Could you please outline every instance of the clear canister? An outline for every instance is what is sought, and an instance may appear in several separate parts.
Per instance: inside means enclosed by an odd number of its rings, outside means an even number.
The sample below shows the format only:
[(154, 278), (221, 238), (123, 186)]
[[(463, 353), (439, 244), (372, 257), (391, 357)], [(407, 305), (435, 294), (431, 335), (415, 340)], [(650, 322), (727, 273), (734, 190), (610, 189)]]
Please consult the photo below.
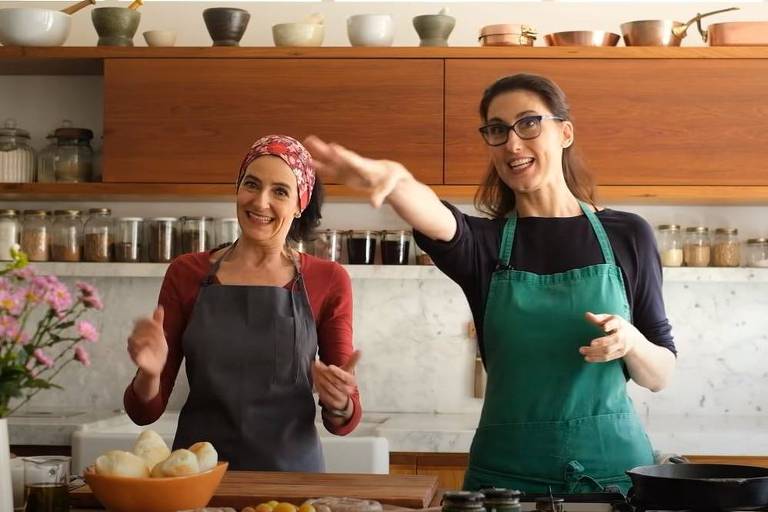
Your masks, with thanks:
[(709, 266), (711, 257), (711, 244), (709, 232), (709, 228), (701, 226), (696, 227), (690, 227), (686, 229), (686, 235), (684, 243), (684, 258), (686, 266), (693, 267), (705, 267)]
[(673, 224), (657, 225), (656, 233), (658, 249), (662, 265), (666, 267), (680, 267), (683, 263), (683, 239), (680, 226)]
[(376, 239), (375, 232), (368, 230), (356, 230), (347, 232), (347, 246), (348, 260), (349, 264), (373, 264), (375, 259), (376, 247)]
[(182, 253), (206, 252), (214, 248), (214, 236), (213, 219), (209, 217), (184, 217), (182, 227)]
[(89, 210), (89, 216), (84, 226), (84, 257), (85, 261), (96, 262), (108, 262), (113, 260), (113, 245), (114, 241), (113, 232), (114, 227), (110, 209), (106, 208), (95, 208)]
[(0, 182), (13, 183), (34, 182), (36, 169), (36, 153), (31, 145), (29, 132), (18, 128), (15, 119), (6, 119), (4, 126), (0, 130)]
[(314, 243), (314, 256), (331, 261), (340, 262), (341, 260), (342, 248), (342, 232), (334, 229), (328, 229), (318, 233), (317, 237)]
[(768, 268), (768, 238), (764, 238), (753, 238), (747, 240), (745, 248), (747, 265), (753, 267)]
[(57, 147), (55, 151), (55, 176), (57, 182), (87, 182), (92, 180), (93, 170), (93, 152), (90, 143), (94, 133), (89, 129), (69, 127), (57, 128), (54, 133), (57, 140)]
[(114, 240), (115, 260), (119, 262), (127, 262), (134, 263), (144, 260), (144, 254), (143, 219), (139, 217), (121, 217), (116, 220)]
[(83, 227), (80, 210), (57, 210), (54, 214), (54, 218), (52, 226), (51, 249), (51, 259), (54, 261), (77, 262), (81, 261), (82, 255), (83, 233)]
[(25, 253), (30, 261), (39, 261), (37, 262), (49, 261), (50, 257), (50, 239), (51, 231), (48, 216), (48, 212), (44, 210), (25, 210), (21, 234), (21, 250)]
[(149, 260), (152, 262), (170, 262), (179, 252), (180, 247), (178, 229), (178, 219), (171, 217), (159, 217), (150, 219), (148, 225), (148, 236)]
[(410, 232), (401, 230), (395, 231), (383, 231), (381, 235), (381, 258), (382, 264), (389, 265), (407, 265), (409, 260), (410, 240)]
[(11, 260), (11, 249), (14, 245), (19, 243), (19, 236), (21, 228), (18, 211), (14, 209), (2, 209), (0, 212), (0, 261), (7, 261)]
[(37, 173), (37, 177), (36, 181), (49, 183), (50, 182), (56, 182), (55, 173), (55, 162), (57, 147), (57, 139), (52, 131), (46, 138), (47, 140), (47, 145), (38, 153)]
[(714, 241), (712, 248), (712, 265), (718, 267), (738, 267), (741, 262), (741, 256), (740, 243), (738, 235), (738, 229), (734, 228), (718, 228), (715, 230)]
[(231, 244), (239, 238), (240, 234), (240, 230), (239, 223), (237, 218), (219, 218), (214, 222), (215, 230), (215, 246), (218, 247)]

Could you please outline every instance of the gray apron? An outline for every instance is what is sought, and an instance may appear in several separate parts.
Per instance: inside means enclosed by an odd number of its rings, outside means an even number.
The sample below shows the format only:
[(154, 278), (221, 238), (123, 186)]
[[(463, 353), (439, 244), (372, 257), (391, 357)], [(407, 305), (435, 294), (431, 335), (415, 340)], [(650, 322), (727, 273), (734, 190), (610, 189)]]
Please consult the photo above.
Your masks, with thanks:
[(180, 415), (173, 449), (186, 448), (198, 441), (210, 441), (232, 470), (324, 472), (324, 460), (315, 423), (315, 406), (312, 390), (311, 367), (318, 350), (316, 328), (299, 266), (295, 261), (296, 275), (290, 287), (222, 285), (214, 281), (222, 259), (233, 249), (234, 244), (213, 266), (202, 283), (192, 314), (182, 337), (182, 346), (190, 392)]

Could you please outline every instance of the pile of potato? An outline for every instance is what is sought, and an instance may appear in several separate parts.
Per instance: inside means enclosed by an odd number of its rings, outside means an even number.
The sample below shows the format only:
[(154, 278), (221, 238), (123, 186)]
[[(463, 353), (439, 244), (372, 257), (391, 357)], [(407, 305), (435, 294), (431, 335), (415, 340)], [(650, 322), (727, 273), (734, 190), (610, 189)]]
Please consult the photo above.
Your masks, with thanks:
[(112, 450), (98, 457), (95, 464), (95, 470), (97, 474), (102, 475), (140, 478), (145, 477), (173, 477), (190, 475), (206, 471), (216, 466), (218, 462), (218, 455), (212, 444), (208, 442), (199, 442), (194, 444), (187, 449), (180, 449), (172, 452), (159, 434), (151, 430), (145, 430), (139, 436), (131, 452), (118, 450)]

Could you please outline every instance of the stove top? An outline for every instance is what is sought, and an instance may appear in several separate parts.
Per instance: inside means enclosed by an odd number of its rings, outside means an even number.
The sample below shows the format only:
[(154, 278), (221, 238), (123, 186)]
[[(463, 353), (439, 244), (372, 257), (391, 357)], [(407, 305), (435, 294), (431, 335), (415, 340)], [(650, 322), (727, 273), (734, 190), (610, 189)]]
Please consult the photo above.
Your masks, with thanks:
[[(562, 499), (562, 512), (674, 512), (672, 511), (664, 511), (631, 505), (623, 494), (616, 492), (601, 492), (597, 493), (577, 494), (563, 494), (553, 493), (551, 497), (557, 500)], [(521, 512), (527, 512), (536, 511), (536, 499), (550, 499), (550, 494), (528, 494), (520, 497)], [(700, 509), (696, 510), (674, 511), (675, 512), (768, 512), (768, 507), (762, 508), (722, 511), (714, 509), (704, 510)]]

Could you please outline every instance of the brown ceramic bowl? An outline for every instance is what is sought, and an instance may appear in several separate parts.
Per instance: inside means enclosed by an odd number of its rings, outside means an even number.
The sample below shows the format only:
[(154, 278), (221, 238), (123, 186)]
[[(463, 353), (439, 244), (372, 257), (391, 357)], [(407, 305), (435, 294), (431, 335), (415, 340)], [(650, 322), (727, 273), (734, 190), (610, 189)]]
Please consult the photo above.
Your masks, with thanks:
[(95, 496), (109, 512), (172, 512), (183, 510), (203, 508), (207, 505), (216, 490), (228, 467), (228, 462), (219, 462), (217, 466), (207, 471), (188, 476), (155, 478), (138, 478), (98, 475), (92, 465), (84, 471), (84, 478)]
[(620, 35), (614, 33), (603, 31), (565, 31), (545, 35), (545, 41), (548, 46), (616, 46), (620, 39)]

